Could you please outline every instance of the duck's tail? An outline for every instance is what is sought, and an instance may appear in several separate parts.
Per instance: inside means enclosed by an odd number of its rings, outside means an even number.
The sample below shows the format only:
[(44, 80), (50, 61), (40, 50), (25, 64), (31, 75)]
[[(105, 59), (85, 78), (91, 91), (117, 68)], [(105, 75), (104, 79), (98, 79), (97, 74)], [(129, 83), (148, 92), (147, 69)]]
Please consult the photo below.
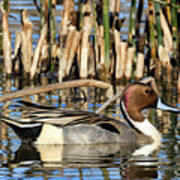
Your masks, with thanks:
[(0, 115), (1, 121), (2, 121), (14, 130), (15, 132), (19, 137), (20, 138), (24, 141), (35, 141), (36, 139), (39, 135), (41, 131), (42, 127), (42, 123), (38, 122), (30, 122), (20, 121), (6, 117), (1, 115), (1, 117)]

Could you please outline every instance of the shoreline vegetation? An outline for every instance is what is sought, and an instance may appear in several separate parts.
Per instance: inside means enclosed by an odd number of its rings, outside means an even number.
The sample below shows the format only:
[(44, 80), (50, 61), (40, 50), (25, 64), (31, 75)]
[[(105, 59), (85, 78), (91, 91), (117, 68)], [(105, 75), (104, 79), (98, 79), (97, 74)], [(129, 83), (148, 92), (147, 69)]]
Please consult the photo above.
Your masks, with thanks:
[[(0, 46), (3, 52), (4, 64), (3, 73), (7, 78), (13, 75), (19, 75), (25, 77), (29, 80), (33, 80), (42, 75), (48, 73), (56, 73), (59, 82), (75, 79), (96, 79), (107, 83), (133, 79), (138, 80), (148, 76), (152, 76), (159, 80), (162, 79), (168, 82), (175, 80), (178, 84), (178, 91), (180, 91), (179, 53), (180, 46), (179, 41), (180, 34), (178, 32), (180, 26), (179, 17), (179, 13), (180, 7), (177, 0), (165, 1), (149, 0), (145, 11), (145, 0), (132, 0), (129, 15), (129, 28), (127, 41), (121, 40), (121, 29), (123, 25), (124, 19), (119, 18), (121, 4), (121, 0), (101, 0), (97, 1), (93, 0), (79, 1), (75, 3), (73, 0), (67, 0), (63, 2), (59, 32), (56, 29), (56, 0), (33, 0), (39, 14), (40, 20), (40, 31), (39, 38), (35, 47), (33, 48), (32, 38), (33, 32), (33, 24), (29, 19), (27, 9), (21, 11), (21, 31), (16, 32), (15, 43), (14, 49), (12, 49), (8, 18), (10, 11), (10, 1), (4, 0), (0, 6), (0, 10), (2, 18), (2, 33)], [(147, 12), (143, 31), (140, 31), (143, 11)]]

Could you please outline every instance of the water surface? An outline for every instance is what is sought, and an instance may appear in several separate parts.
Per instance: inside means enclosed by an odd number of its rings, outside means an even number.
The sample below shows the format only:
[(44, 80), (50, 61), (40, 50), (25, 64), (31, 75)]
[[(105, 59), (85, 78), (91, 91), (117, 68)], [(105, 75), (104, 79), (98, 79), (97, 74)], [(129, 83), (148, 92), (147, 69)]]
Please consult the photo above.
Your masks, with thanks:
[[(117, 144), (95, 145), (90, 145), (48, 146), (44, 145), (38, 146), (34, 146), (22, 143), (12, 130), (2, 123), (1, 124), (0, 161), (0, 179), (40, 179), (53, 178), (82, 179), (107, 179), (140, 178), (149, 177), (147, 178), (164, 179), (177, 179), (180, 174), (179, 170), (180, 168), (180, 158), (179, 147), (180, 139), (179, 116), (170, 114), (171, 113), (152, 110), (145, 111), (145, 113), (163, 134), (162, 139), (162, 143), (160, 147), (148, 156), (143, 156), (133, 157), (132, 147), (128, 146), (120, 146)], [(54, 91), (47, 93), (25, 97), (23, 99), (38, 103), (56, 106), (63, 108), (78, 108), (93, 111), (97, 109), (104, 103), (107, 98), (104, 91), (94, 88), (85, 88), (78, 89), (71, 89), (63, 91)], [(180, 106), (177, 101), (176, 83), (171, 83), (171, 88), (163, 92), (163, 84), (159, 82), (158, 87), (164, 95), (163, 99), (176, 106)], [(21, 79), (21, 83), (13, 79), (9, 81), (2, 78), (0, 83), (1, 85), (1, 95), (9, 90), (22, 89), (23, 80)], [(8, 112), (11, 118), (22, 116), (20, 112), (15, 111), (18, 99), (2, 103), (1, 104), (1, 109)], [(123, 118), (119, 108), (119, 99), (109, 107), (103, 113), (118, 120)], [(115, 88), (116, 91), (123, 89), (124, 85), (117, 85)], [(87, 101), (83, 101), (84, 92), (86, 95)], [(25, 86), (28, 87), (33, 86), (33, 84)], [(36, 85), (40, 85), (41, 83), (36, 82)], [(48, 79), (46, 82), (51, 83)]]

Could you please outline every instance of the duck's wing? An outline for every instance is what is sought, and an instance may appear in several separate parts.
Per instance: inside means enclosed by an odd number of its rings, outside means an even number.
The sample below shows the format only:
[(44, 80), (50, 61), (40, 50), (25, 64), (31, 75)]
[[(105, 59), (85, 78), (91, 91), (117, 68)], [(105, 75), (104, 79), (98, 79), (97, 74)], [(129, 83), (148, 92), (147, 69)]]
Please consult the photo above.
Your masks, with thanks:
[[(109, 121), (112, 119), (111, 118), (101, 115), (92, 112), (86, 111), (81, 110), (71, 109), (68, 110), (56, 107), (50, 106), (46, 106), (32, 103), (23, 101), (17, 101), (23, 105), (21, 106), (20, 107), (21, 115), (18, 120), (16, 117), (14, 120), (15, 122), (19, 122), (22, 124), (28, 124), (33, 123), (31, 124), (42, 123), (47, 123), (62, 126), (71, 126), (79, 124), (95, 124), (99, 123), (103, 121)], [(5, 115), (1, 115), (1, 117), (5, 118), (9, 118), (9, 117)]]

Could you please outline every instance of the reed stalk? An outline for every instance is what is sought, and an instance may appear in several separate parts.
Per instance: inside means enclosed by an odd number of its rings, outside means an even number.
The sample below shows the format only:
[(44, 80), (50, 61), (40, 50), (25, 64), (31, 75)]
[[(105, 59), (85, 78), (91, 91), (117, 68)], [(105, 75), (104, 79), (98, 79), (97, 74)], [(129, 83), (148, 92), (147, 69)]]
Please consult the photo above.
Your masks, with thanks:
[(55, 16), (56, 16), (55, 13), (56, 0), (49, 0), (49, 14), (50, 18), (51, 30), (51, 44), (54, 44), (56, 37), (56, 31)]
[(96, 52), (98, 44), (97, 41), (97, 35), (96, 37), (97, 33), (97, 26), (96, 19), (97, 15), (96, 10), (96, 5), (95, 0), (92, 1), (92, 5), (93, 19), (93, 24), (94, 38), (94, 45), (95, 49), (94, 47), (95, 51), (95, 55), (96, 53), (95, 58), (97, 62), (98, 60), (98, 56), (97, 53), (99, 52)]
[(151, 57), (154, 61), (156, 57), (156, 47), (155, 38), (154, 23), (154, 5), (152, 1), (150, 0), (148, 2), (148, 15), (149, 21), (150, 37), (150, 43), (151, 53)]
[(115, 75), (116, 79), (120, 79), (121, 77), (121, 71), (122, 73), (121, 69), (122, 65), (120, 60), (121, 56), (121, 51), (120, 51), (121, 49), (120, 44), (121, 46), (120, 33), (120, 32), (115, 29), (114, 32), (115, 49), (116, 55), (116, 63), (115, 68), (116, 66), (115, 71)]
[[(165, 8), (166, 10), (167, 18), (170, 25), (171, 23), (171, 13), (170, 6), (166, 6)], [(170, 4), (171, 0), (165, 0), (165, 3), (166, 1), (169, 5)], [(156, 3), (157, 3), (157, 2), (156, 1)]]
[(104, 65), (105, 68), (105, 41), (103, 37), (104, 33), (104, 27), (103, 26), (99, 26), (99, 35), (98, 39), (100, 52), (100, 62), (103, 66)]
[(136, 33), (136, 35), (138, 39), (140, 32), (139, 34), (140, 29), (140, 25), (143, 11), (144, 1), (145, 0), (139, 0), (138, 9), (137, 8), (136, 22), (136, 28), (135, 26), (136, 30), (135, 29)]
[(141, 79), (143, 77), (144, 69), (144, 61), (145, 55), (143, 53), (139, 52), (137, 56), (136, 70), (135, 74), (135, 78), (137, 79)]
[(67, 70), (66, 71), (69, 61), (68, 63), (69, 59), (69, 55), (71, 51), (71, 47), (74, 36), (75, 36), (76, 30), (74, 26), (70, 26), (69, 29), (66, 40), (65, 44), (65, 48), (63, 50), (62, 64), (61, 62), (62, 68), (61, 66), (62, 70), (62, 79), (67, 75), (65, 74)]
[[(177, 85), (178, 93), (180, 93), (180, 71), (178, 74), (178, 81)], [(179, 102), (180, 104), (180, 101), (177, 102)], [(180, 98), (178, 99), (180, 100)]]
[(12, 73), (12, 69), (11, 52), (11, 39), (9, 29), (8, 14), (9, 16), (8, 11), (6, 11), (3, 7), (3, 1), (0, 5), (0, 9), (2, 16), (2, 41), (4, 61), (4, 73), (7, 75), (11, 75)]
[(168, 1), (156, 0), (151, 0), (152, 2), (156, 2), (165, 6), (170, 6), (177, 9), (180, 9), (180, 6), (167, 0)]
[[(175, 7), (171, 7), (171, 16), (172, 14), (171, 19), (172, 34), (173, 36), (173, 57), (176, 58), (176, 53), (178, 46), (178, 24), (177, 13), (177, 9)], [(172, 5), (173, 4), (177, 4), (177, 1), (175, 0), (171, 0)]]
[(74, 1), (70, 0), (65, 0), (63, 4), (63, 9), (62, 18), (60, 30), (60, 35), (62, 36), (62, 40), (64, 40), (64, 38), (67, 34), (68, 30), (68, 27), (70, 23), (71, 17), (71, 13), (73, 12), (74, 8)]
[[(20, 32), (16, 32), (15, 45), (13, 59), (14, 60), (13, 71), (15, 74), (19, 74), (21, 70), (20, 65), (20, 55), (22, 40), (21, 34)], [(18, 58), (19, 55), (19, 60)]]
[(30, 72), (30, 68), (31, 66), (33, 53), (32, 40), (32, 25), (31, 21), (29, 21), (27, 10), (23, 10), (22, 13), (22, 26), (21, 39), (22, 37), (21, 46), (22, 62), (24, 71), (25, 73), (29, 73)]
[(95, 61), (96, 63), (95, 59), (95, 55), (94, 52), (95, 54), (93, 44), (90, 44), (90, 53), (89, 62), (88, 75), (90, 78), (94, 78), (96, 74), (95, 69)]
[(105, 47), (105, 58), (106, 68), (109, 69), (110, 62), (109, 57), (110, 42), (109, 39), (110, 41), (109, 26), (109, 1), (107, 0), (103, 0), (103, 17), (104, 31)]
[(134, 56), (135, 52), (135, 47), (129, 47), (127, 50), (127, 60), (125, 70), (125, 78), (129, 80), (131, 79), (132, 75), (133, 61)]
[(170, 29), (168, 25), (168, 23), (161, 9), (160, 13), (160, 17), (161, 25), (163, 33), (163, 41), (164, 45), (168, 51), (168, 52), (172, 51), (173, 47), (173, 40), (172, 35)]
[(83, 5), (82, 0), (78, 0), (78, 5), (79, 19), (79, 27), (78, 27), (80, 31), (82, 29), (83, 25)]
[(81, 40), (81, 53), (80, 70), (80, 78), (87, 78), (88, 74), (88, 62), (90, 50), (90, 45), (89, 38), (92, 30), (93, 22), (90, 16), (84, 16), (83, 21), (82, 37)]
[[(0, 56), (2, 53), (2, 29), (0, 25)], [(0, 23), (2, 24), (1, 20)]]
[(170, 62), (169, 52), (167, 48), (165, 46), (161, 46), (161, 44), (158, 49), (158, 51), (159, 59), (163, 66), (167, 67), (171, 67)]
[(0, 95), (0, 102), (6, 101), (12, 99), (18, 98), (29, 95), (41, 93), (47, 92), (49, 91), (63, 89), (77, 87), (85, 87), (83, 86), (92, 87), (96, 87), (101, 88), (107, 90), (107, 95), (108, 97), (113, 95), (113, 88), (111, 84), (96, 80), (93, 80), (85, 79), (83, 80), (75, 80), (58, 83), (50, 84), (37, 87), (34, 87), (21, 90), (15, 91), (10, 92), (2, 95), (1, 97)]
[(45, 11), (44, 6), (45, 0), (40, 0), (40, 8), (41, 6), (40, 11), (40, 29), (42, 29), (43, 25), (45, 22)]
[(30, 69), (30, 78), (33, 79), (37, 71), (38, 66), (38, 62), (40, 57), (41, 52), (44, 41), (46, 40), (48, 28), (47, 30), (47, 25), (46, 23), (43, 27), (43, 29), (41, 31), (40, 37), (36, 47), (33, 59), (31, 68)]
[(163, 39), (161, 26), (160, 17), (160, 10), (161, 8), (159, 3), (156, 2), (154, 3), (155, 7), (155, 12), (156, 26), (157, 32), (158, 46), (163, 45)]
[(3, 8), (5, 11), (9, 11), (9, 0), (4, 0), (3, 3)]
[[(159, 3), (155, 2), (154, 4), (155, 10), (155, 15), (156, 25), (157, 35), (158, 49), (158, 53), (159, 59), (162, 64), (166, 66), (168, 63), (169, 65), (169, 57), (167, 49), (164, 47), (162, 31), (160, 16), (161, 11), (161, 7)], [(159, 74), (161, 74), (161, 68), (159, 68)]]
[(135, 17), (136, 7), (136, 0), (131, 0), (131, 7), (130, 11), (129, 24), (129, 29), (128, 40), (129, 44), (133, 45), (134, 46), (135, 46), (135, 42), (134, 38), (135, 34), (135, 19), (136, 15)]
[(55, 17), (55, 8), (54, 10), (56, 3), (54, 0), (49, 0), (48, 5), (49, 9), (48, 7), (48, 18), (49, 34), (49, 40), (48, 38), (49, 46), (50, 46), (49, 49), (49, 57), (51, 65), (51, 70), (54, 70), (54, 64), (52, 62), (52, 53), (53, 47), (55, 43), (56, 35)]
[(71, 46), (69, 54), (68, 61), (66, 69), (65, 76), (68, 76), (70, 73), (70, 69), (71, 71), (72, 66), (76, 51), (77, 51), (81, 35), (81, 33), (79, 31), (75, 30), (75, 33), (73, 38), (71, 42)]

